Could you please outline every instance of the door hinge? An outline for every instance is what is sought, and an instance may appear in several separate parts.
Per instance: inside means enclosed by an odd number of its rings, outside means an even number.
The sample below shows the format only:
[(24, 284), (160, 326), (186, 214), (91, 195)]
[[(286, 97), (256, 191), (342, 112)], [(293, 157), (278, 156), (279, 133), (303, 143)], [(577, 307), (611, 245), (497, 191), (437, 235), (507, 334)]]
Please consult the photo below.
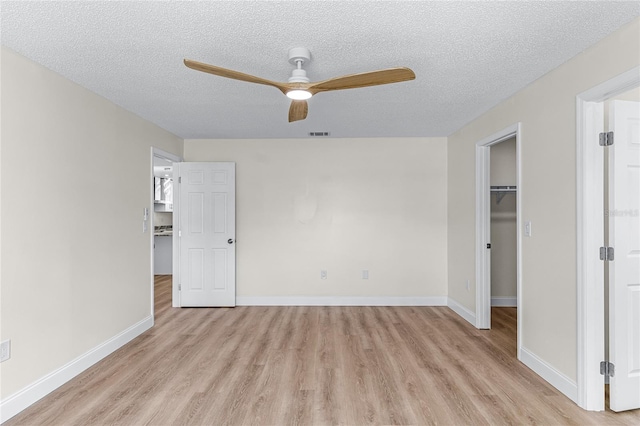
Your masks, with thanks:
[(600, 364), (600, 374), (606, 376), (610, 377), (614, 377), (615, 371), (615, 365), (612, 363), (606, 361), (602, 361)]
[(181, 176), (179, 176), (178, 179), (178, 183), (181, 184)]
[(614, 132), (610, 131), (612, 132), (604, 132), (599, 134), (599, 145), (602, 146), (608, 146), (613, 145), (614, 141)]
[(181, 291), (181, 284), (178, 285), (178, 290)]
[(600, 255), (600, 260), (607, 261), (613, 261), (614, 259), (614, 248), (612, 247), (600, 247), (599, 251)]

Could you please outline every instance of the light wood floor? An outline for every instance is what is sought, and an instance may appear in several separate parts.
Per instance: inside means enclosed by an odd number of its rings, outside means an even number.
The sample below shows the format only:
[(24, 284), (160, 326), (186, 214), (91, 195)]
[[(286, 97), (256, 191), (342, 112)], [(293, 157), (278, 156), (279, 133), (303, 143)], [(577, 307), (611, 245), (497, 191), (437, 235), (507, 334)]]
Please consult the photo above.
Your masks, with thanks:
[(170, 308), (170, 277), (158, 277), (156, 285), (156, 326), (9, 421), (5, 425), (87, 425), (91, 424), (154, 425), (190, 424), (207, 425), (240, 424), (252, 425), (319, 424), (433, 424), (460, 425), (539, 424), (543, 425), (640, 424), (640, 413), (585, 412), (516, 360), (516, 313), (514, 308), (493, 309), (493, 330), (479, 332), (446, 307), (240, 307), (233, 309), (188, 309)]

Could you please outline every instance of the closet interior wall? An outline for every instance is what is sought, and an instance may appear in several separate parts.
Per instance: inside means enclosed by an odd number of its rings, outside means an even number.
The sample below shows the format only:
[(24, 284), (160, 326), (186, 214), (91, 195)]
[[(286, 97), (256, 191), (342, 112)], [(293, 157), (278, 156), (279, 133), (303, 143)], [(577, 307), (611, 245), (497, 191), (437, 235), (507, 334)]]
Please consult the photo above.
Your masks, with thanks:
[[(516, 192), (491, 192), (491, 293), (492, 305), (509, 306), (516, 306), (517, 288), (517, 257)], [(516, 186), (516, 141), (514, 137), (503, 142), (491, 146), (490, 155), (490, 186)]]

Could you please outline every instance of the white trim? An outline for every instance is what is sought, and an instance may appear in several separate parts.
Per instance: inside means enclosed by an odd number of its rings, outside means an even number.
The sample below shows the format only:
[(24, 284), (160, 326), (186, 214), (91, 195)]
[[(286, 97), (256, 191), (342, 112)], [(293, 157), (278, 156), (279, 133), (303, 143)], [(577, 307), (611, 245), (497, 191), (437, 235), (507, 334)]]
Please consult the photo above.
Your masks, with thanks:
[(517, 297), (491, 297), (491, 306), (494, 307), (517, 307)]
[(604, 357), (604, 273), (602, 264), (594, 252), (604, 241), (602, 221), (603, 203), (601, 194), (603, 177), (601, 153), (594, 145), (594, 130), (604, 123), (597, 124), (600, 106), (596, 104), (640, 85), (640, 67), (635, 67), (576, 96), (576, 183), (577, 187), (576, 208), (576, 228), (577, 324), (577, 397), (576, 404), (587, 410), (604, 410), (604, 381), (596, 366)]
[(176, 169), (179, 173), (180, 164), (185, 160), (181, 157), (177, 165), (174, 162), (173, 169), (173, 173), (174, 181), (173, 190), (174, 204), (173, 202), (172, 227), (173, 244), (172, 251), (172, 307), (181, 307), (181, 293), (179, 289), (181, 280), (180, 257), (180, 212), (181, 186), (179, 181), (178, 184), (175, 184)]
[(516, 228), (517, 232), (516, 239), (516, 261), (517, 265), (516, 278), (516, 289), (517, 325), (517, 358), (521, 360), (521, 351), (523, 344), (523, 318), (522, 281), (523, 274), (522, 247), (523, 224), (522, 209), (523, 180), (522, 177), (522, 140), (523, 136), (520, 122), (517, 123), (516, 138), (516, 179), (517, 183), (516, 202)]
[(521, 348), (520, 361), (574, 402), (577, 400), (577, 387), (576, 383), (547, 363), (525, 347)]
[(489, 329), (491, 325), (490, 296), (491, 295), (490, 276), (490, 251), (485, 247), (490, 241), (490, 230), (484, 225), (490, 219), (490, 170), (489, 166), (490, 162), (490, 148), (480, 141), (476, 146), (476, 267), (476, 321), (475, 326), (480, 329)]
[(153, 326), (153, 317), (149, 316), (120, 333), (73, 360), (43, 377), (0, 402), (0, 423), (3, 423), (87, 369), (146, 331)]
[(577, 95), (577, 97), (584, 101), (599, 102), (603, 101), (618, 95), (636, 87), (640, 85), (640, 65), (633, 68), (596, 86)]
[(238, 296), (236, 299), (236, 306), (447, 306), (447, 296), (421, 297), (395, 297), (391, 296), (373, 297), (329, 296), (261, 296), (254, 297), (249, 296)]
[[(151, 189), (150, 200), (150, 213), (151, 219), (149, 227), (150, 231), (151, 269), (150, 275), (151, 277), (151, 314), (154, 315), (154, 260), (154, 235), (153, 237), (154, 224), (153, 220), (154, 214), (154, 191)], [(151, 163), (150, 167), (151, 181), (153, 183), (153, 173), (154, 157), (162, 158), (172, 162), (180, 162), (184, 159), (177, 155), (152, 146), (151, 149)], [(172, 307), (179, 307), (179, 294), (178, 290), (179, 275), (179, 271), (177, 267), (177, 262), (174, 255), (172, 273)], [(178, 229), (176, 225), (179, 212), (177, 205), (179, 203), (174, 203), (173, 225), (175, 229)], [(174, 184), (174, 199), (179, 199), (179, 186)], [(173, 248), (172, 252), (176, 253), (178, 242), (178, 238), (172, 238)]]
[(592, 262), (587, 259), (597, 256), (599, 247), (604, 245), (603, 208), (603, 172), (604, 151), (598, 144), (598, 135), (604, 128), (603, 103), (587, 102), (577, 99), (577, 106), (577, 123), (577, 178), (576, 182), (577, 198), (577, 283), (583, 283), (577, 286), (577, 382), (581, 384), (578, 394), (578, 405), (586, 409), (601, 411), (605, 409), (604, 385), (603, 378), (595, 368), (586, 371), (584, 365), (597, 366), (605, 357), (604, 330), (604, 263), (600, 261)]
[(448, 297), (447, 302), (447, 306), (457, 314), (467, 321), (471, 324), (475, 326), (476, 322), (476, 315), (471, 311), (453, 299)]

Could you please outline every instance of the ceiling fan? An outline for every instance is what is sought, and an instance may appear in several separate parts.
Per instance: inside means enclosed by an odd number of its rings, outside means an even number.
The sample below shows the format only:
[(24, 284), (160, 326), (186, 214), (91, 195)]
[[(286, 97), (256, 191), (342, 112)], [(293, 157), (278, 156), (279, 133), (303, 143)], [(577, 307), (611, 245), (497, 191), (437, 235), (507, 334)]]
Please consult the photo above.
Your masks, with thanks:
[(415, 74), (411, 69), (404, 67), (399, 67), (342, 76), (317, 82), (311, 82), (302, 67), (304, 63), (309, 61), (311, 57), (310, 50), (301, 47), (289, 49), (289, 62), (296, 66), (287, 82), (277, 82), (228, 69), (191, 60), (185, 58), (183, 64), (192, 69), (228, 78), (275, 87), (292, 100), (289, 112), (289, 122), (303, 120), (307, 117), (308, 109), (307, 99), (316, 94), (321, 92), (373, 86), (401, 82), (415, 79)]

